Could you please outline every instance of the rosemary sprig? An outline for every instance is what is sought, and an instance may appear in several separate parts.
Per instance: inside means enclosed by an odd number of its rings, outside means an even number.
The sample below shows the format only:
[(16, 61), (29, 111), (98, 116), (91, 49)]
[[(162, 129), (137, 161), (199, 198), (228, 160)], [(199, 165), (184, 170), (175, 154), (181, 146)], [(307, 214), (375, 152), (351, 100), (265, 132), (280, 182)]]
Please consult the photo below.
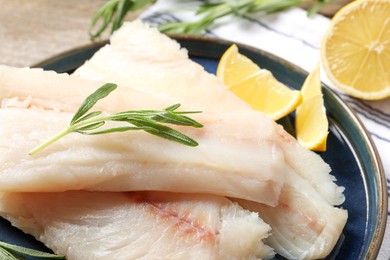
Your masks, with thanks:
[[(175, 111), (180, 107), (180, 103), (161, 110), (133, 110), (115, 113), (106, 115), (101, 111), (88, 112), (100, 99), (104, 98), (117, 88), (117, 85), (110, 83), (106, 83), (89, 96), (87, 97), (73, 117), (68, 127), (30, 151), (29, 154), (34, 155), (53, 143), (65, 136), (71, 133), (77, 133), (87, 135), (93, 135), (136, 130), (142, 130), (154, 135), (173, 141), (189, 146), (197, 146), (198, 144), (195, 140), (180, 132), (167, 126), (166, 124), (171, 124), (175, 125), (188, 126), (199, 128), (203, 126), (200, 123), (184, 115), (186, 114), (199, 113), (201, 111)], [(101, 127), (108, 121), (121, 122), (125, 124), (122, 126), (97, 130)]]
[(0, 259), (9, 260), (14, 260), (25, 259), (24, 255), (25, 256), (28, 256), (33, 257), (51, 259), (65, 259), (65, 257), (63, 256), (57, 255), (36, 250), (10, 244), (0, 241)]
[[(93, 39), (99, 38), (104, 31), (111, 25), (111, 33), (118, 29), (123, 23), (125, 17), (127, 13), (137, 11), (143, 8), (148, 5), (155, 3), (158, 0), (110, 0), (105, 4), (94, 14), (89, 30), (90, 38)], [(95, 30), (99, 21), (101, 21), (100, 27), (98, 27), (96, 31)]]
[[(199, 6), (196, 13), (199, 19), (193, 22), (168, 22), (160, 24), (158, 28), (162, 32), (166, 33), (185, 34), (202, 34), (219, 19), (228, 15), (244, 16), (253, 13), (263, 12), (268, 13), (279, 12), (308, 2), (310, 6), (308, 9), (308, 14), (311, 15), (319, 11), (324, 6), (333, 2), (335, 0), (249, 0), (229, 1), (207, 1)], [(90, 33), (91, 39), (99, 38), (112, 22), (111, 34), (123, 24), (125, 16), (128, 12), (134, 12), (140, 10), (148, 5), (154, 4), (157, 0), (110, 0), (97, 11), (93, 17), (90, 29)], [(102, 20), (101, 25), (95, 32), (91, 32), (96, 27), (98, 20)]]

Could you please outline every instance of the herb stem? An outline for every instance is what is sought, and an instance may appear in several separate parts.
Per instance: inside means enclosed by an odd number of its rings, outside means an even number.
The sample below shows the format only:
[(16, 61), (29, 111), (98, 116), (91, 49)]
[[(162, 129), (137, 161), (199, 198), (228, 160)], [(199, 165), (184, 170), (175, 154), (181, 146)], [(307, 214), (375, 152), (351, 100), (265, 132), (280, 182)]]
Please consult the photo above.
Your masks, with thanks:
[(48, 146), (52, 144), (68, 134), (72, 132), (73, 127), (71, 126), (70, 126), (65, 129), (61, 131), (49, 139), (39, 145), (33, 149), (29, 152), (29, 155), (34, 155), (41, 151)]
[(48, 146), (52, 144), (60, 139), (65, 136), (75, 131), (75, 130), (85, 126), (88, 125), (99, 122), (104, 121), (110, 120), (110, 116), (105, 116), (103, 117), (86, 119), (86, 120), (79, 122), (76, 123), (71, 125), (65, 129), (64, 129), (44, 142), (33, 149), (29, 152), (29, 155), (33, 155), (39, 152)]

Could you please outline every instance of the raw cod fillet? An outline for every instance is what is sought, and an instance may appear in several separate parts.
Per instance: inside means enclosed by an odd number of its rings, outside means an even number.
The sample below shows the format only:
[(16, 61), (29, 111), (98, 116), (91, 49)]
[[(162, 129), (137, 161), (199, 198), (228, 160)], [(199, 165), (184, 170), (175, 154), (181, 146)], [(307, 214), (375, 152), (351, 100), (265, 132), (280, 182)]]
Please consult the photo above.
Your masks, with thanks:
[[(264, 137), (254, 144), (242, 138), (247, 137), (238, 133), (222, 135), (222, 130), (230, 126), (234, 128), (234, 122), (242, 119), (243, 114), (238, 114), (235, 119), (230, 113), (227, 117), (209, 118), (200, 121), (209, 121), (203, 129), (181, 129), (199, 141), (200, 145), (194, 148), (185, 146), (155, 137), (143, 132), (117, 133), (108, 135), (86, 136), (78, 134), (71, 134), (34, 156), (29, 156), (28, 151), (66, 127), (72, 115), (64, 112), (27, 109), (3, 108), (0, 112), (0, 151), (0, 191), (42, 191), (49, 192), (81, 189), (88, 190), (117, 191), (148, 190), (164, 190), (180, 192), (188, 192), (209, 193), (260, 201), (270, 205), (276, 205), (279, 192), (283, 183), (283, 158), (279, 149)], [(252, 129), (253, 133), (265, 137), (266, 132), (262, 124), (253, 124), (258, 130)]]
[(156, 192), (119, 192), (115, 193), (103, 192), (72, 191), (61, 193), (0, 193), (0, 215), (9, 220), (13, 225), (34, 236), (43, 242), (57, 254), (67, 256), (68, 260), (107, 259), (262, 259), (267, 259), (273, 256), (273, 252), (271, 248), (263, 244), (262, 240), (268, 236), (270, 229), (256, 214), (243, 209), (238, 205), (222, 197), (209, 195), (183, 194)]
[[(213, 75), (208, 73), (198, 64), (190, 60), (185, 49), (181, 49), (178, 43), (145, 24), (139, 21), (126, 23), (110, 37), (110, 43), (103, 47), (89, 60), (74, 72), (74, 77), (117, 83), (122, 86), (150, 93), (157, 93), (166, 95), (191, 108), (197, 110), (218, 112), (253, 111), (253, 109), (232, 93)], [(333, 205), (340, 205), (344, 200), (343, 187), (339, 187), (334, 183), (335, 179), (330, 173), (331, 169), (318, 155), (301, 147), (296, 140), (283, 130), (279, 130), (279, 136), (273, 140), (282, 148), (286, 162), (300, 175), (308, 180), (323, 197)], [(268, 120), (260, 113), (254, 113), (253, 120)]]
[[(330, 173), (331, 169), (318, 155), (299, 146), (294, 139), (282, 130), (279, 130), (279, 138), (274, 140), (281, 148), (287, 164), (284, 168), (286, 179), (277, 206), (271, 207), (251, 201), (238, 200), (243, 207), (258, 212), (263, 219), (272, 226), (273, 233), (266, 241), (280, 254), (290, 259), (315, 259), (325, 257), (332, 249), (336, 243), (346, 223), (348, 216), (347, 211), (333, 206), (339, 205), (344, 201), (343, 188), (338, 186), (334, 183), (335, 179)], [(194, 83), (191, 73), (188, 77), (182, 72), (183, 68), (195, 66), (190, 60), (182, 61), (187, 58), (186, 52), (180, 49), (179, 45), (165, 36), (137, 21), (132, 23), (127, 23), (111, 37), (110, 44), (103, 47), (88, 61), (75, 72), (74, 76), (91, 79), (116, 82), (124, 86), (142, 91), (164, 93), (181, 101), (192, 104), (202, 110), (209, 111), (252, 110), (242, 104), (237, 98), (222, 103), (219, 94), (215, 100), (210, 102), (210, 98), (214, 92), (220, 94), (220, 85), (210, 83), (209, 87), (197, 87), (192, 84), (182, 86), (182, 90), (163, 83), (160, 77), (173, 78), (180, 73), (180, 77)], [(138, 69), (148, 66), (150, 70), (161, 71), (163, 76), (147, 75)], [(160, 59), (156, 53), (169, 53), (172, 59), (166, 57), (158, 62), (152, 63), (153, 59)], [(197, 97), (209, 97), (205, 102), (194, 99), (188, 99), (187, 92)], [(134, 78), (145, 83), (141, 86), (134, 82)], [(110, 63), (109, 69), (103, 67), (106, 62)], [(176, 65), (180, 59), (180, 67)]]
[[(258, 201), (273, 206), (277, 204), (279, 194), (284, 181), (283, 167), (286, 163), (278, 146), (272, 142), (277, 132), (269, 121), (251, 121), (252, 112), (222, 113), (203, 113), (196, 115), (196, 119), (205, 125), (199, 129), (185, 127), (178, 129), (200, 142), (198, 147), (189, 147), (159, 138), (141, 131), (135, 131), (128, 133), (116, 133), (103, 135), (87, 136), (74, 133), (66, 136), (34, 156), (28, 156), (29, 151), (66, 127), (71, 118), (71, 113), (40, 109), (3, 107), (0, 111), (0, 172), (0, 191), (17, 192), (55, 192), (69, 190), (130, 191), (139, 190), (159, 190), (175, 192), (207, 193)], [(57, 97), (62, 97), (60, 88), (57, 93)], [(27, 88), (34, 93), (40, 93), (32, 88)], [(24, 100), (20, 105), (29, 106)], [(71, 85), (63, 91), (70, 91)], [(40, 72), (44, 79), (45, 72)], [(25, 77), (31, 81), (35, 78)], [(15, 99), (13, 105), (18, 106)], [(248, 127), (242, 128), (243, 123)], [(128, 108), (132, 108), (130, 103)]]

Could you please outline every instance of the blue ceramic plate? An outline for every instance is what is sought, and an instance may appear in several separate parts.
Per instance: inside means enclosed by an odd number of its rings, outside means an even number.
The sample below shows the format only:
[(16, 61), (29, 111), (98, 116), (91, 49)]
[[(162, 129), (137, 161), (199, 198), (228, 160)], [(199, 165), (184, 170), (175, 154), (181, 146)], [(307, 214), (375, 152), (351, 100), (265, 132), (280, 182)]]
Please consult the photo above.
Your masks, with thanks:
[[(338, 243), (328, 259), (352, 260), (361, 259), (376, 259), (383, 238), (387, 214), (387, 194), (384, 173), (374, 146), (364, 127), (353, 111), (349, 108), (343, 100), (327, 87), (323, 86), (324, 98), (330, 124), (330, 133), (328, 139), (328, 148), (326, 152), (320, 154), (333, 170), (332, 174), (336, 176), (338, 185), (346, 187), (345, 193), (346, 201), (342, 206), (348, 210), (349, 214), (348, 222)], [(296, 89), (301, 87), (307, 73), (293, 65), (281, 59), (260, 50), (238, 44), (240, 51), (262, 67), (271, 71), (277, 79), (289, 86)], [(204, 66), (207, 71), (215, 73), (219, 59), (223, 53), (232, 43), (226, 41), (204, 38), (198, 38), (177, 36), (176, 38), (182, 46), (188, 49), (192, 59)], [(86, 61), (105, 43), (103, 42), (68, 52), (36, 65), (45, 69), (60, 72), (71, 72)], [(0, 218), (0, 240), (42, 250), (49, 250), (32, 237), (14, 228), (6, 221)], [(280, 120), (280, 123), (293, 134), (293, 115)], [(276, 259), (284, 259), (277, 255)]]

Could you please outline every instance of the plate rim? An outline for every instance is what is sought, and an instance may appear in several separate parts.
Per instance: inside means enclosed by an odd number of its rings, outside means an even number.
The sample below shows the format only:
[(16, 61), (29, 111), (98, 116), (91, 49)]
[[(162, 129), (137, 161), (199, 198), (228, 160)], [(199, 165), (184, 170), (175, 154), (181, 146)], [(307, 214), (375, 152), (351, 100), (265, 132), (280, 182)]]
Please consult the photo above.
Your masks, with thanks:
[[(322, 82), (322, 86), (329, 95), (336, 100), (337, 103), (342, 106), (344, 110), (352, 121), (354, 125), (358, 126), (357, 130), (360, 134), (366, 145), (371, 159), (371, 163), (376, 173), (374, 177), (377, 185), (378, 210), (377, 223), (368, 249), (365, 258), (374, 260), (378, 256), (383, 240), (386, 228), (387, 221), (388, 197), (386, 182), (386, 177), (381, 159), (375, 144), (372, 138), (364, 124), (358, 115), (346, 101), (334, 90)], [(170, 34), (169, 37), (179, 42), (182, 48), (182, 41), (197, 42), (205, 44), (215, 44), (229, 46), (235, 43), (239, 48), (251, 51), (267, 57), (281, 64), (290, 70), (302, 75), (308, 75), (307, 71), (289, 61), (286, 60), (281, 57), (256, 47), (245, 44), (223, 39), (207, 36), (182, 35), (178, 34)], [(83, 45), (57, 54), (32, 65), (29, 67), (36, 68), (41, 68), (46, 66), (51, 63), (64, 59), (73, 55), (81, 54), (88, 50), (102, 47), (110, 41), (108, 40), (103, 40)], [(195, 53), (188, 49), (189, 55), (197, 55)]]

